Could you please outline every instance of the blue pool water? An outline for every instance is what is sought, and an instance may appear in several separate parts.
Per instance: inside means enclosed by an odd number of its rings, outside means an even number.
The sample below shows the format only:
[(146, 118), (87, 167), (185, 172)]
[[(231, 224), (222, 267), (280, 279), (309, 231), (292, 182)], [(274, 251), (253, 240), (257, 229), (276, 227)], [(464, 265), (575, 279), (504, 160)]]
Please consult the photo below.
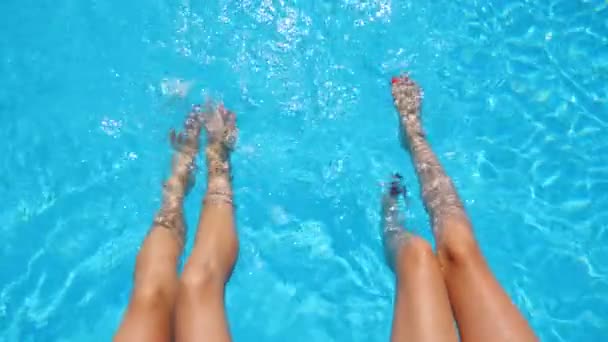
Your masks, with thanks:
[[(385, 264), (378, 232), (380, 183), (392, 170), (403, 173), (412, 192), (407, 225), (427, 238), (431, 237), (410, 160), (397, 141), (397, 123), (389, 92), (389, 77), (407, 69), (425, 90), (424, 122), (434, 148), (456, 183), (475, 225), (477, 237), (495, 273), (544, 341), (602, 341), (608, 336), (608, 10), (604, 0), (499, 1), (341, 0), (93, 1), (5, 0), (0, 5), (0, 243), (0, 341), (109, 341), (128, 301), (135, 256), (159, 203), (160, 185), (168, 169), (171, 153), (166, 137), (170, 128), (179, 126), (190, 104), (208, 94), (221, 99), (239, 114), (240, 140), (233, 158), (241, 248), (239, 261), (226, 295), (230, 322), (235, 341), (387, 341), (392, 317), (393, 276)], [(188, 223), (194, 225), (203, 190), (204, 170), (186, 203)], [(170, 95), (174, 78), (193, 82), (189, 97), (182, 101)]]

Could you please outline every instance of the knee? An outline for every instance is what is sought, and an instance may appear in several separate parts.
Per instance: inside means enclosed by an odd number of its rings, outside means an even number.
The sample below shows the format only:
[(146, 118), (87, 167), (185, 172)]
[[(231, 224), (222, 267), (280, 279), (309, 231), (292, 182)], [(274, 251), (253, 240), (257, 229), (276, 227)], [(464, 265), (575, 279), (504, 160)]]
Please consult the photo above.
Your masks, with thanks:
[(175, 296), (176, 290), (173, 286), (163, 286), (162, 284), (154, 283), (145, 283), (143, 284), (136, 284), (132, 296), (132, 301), (135, 305), (151, 308), (169, 305), (173, 302)]
[(460, 267), (468, 265), (481, 259), (481, 252), (472, 232), (470, 225), (471, 224), (456, 222), (448, 226), (444, 227), (440, 238), (437, 242), (437, 248), (439, 260), (443, 267)]
[(227, 277), (216, 267), (209, 263), (200, 263), (195, 265), (190, 264), (186, 266), (180, 280), (180, 293), (186, 294), (188, 296), (199, 296), (211, 291), (222, 290), (225, 284)]
[(410, 272), (413, 268), (426, 267), (431, 263), (436, 262), (435, 256), (432, 247), (427, 241), (420, 237), (416, 236), (410, 236), (407, 241), (404, 242), (397, 254), (396, 263), (396, 271), (399, 272), (406, 269)]

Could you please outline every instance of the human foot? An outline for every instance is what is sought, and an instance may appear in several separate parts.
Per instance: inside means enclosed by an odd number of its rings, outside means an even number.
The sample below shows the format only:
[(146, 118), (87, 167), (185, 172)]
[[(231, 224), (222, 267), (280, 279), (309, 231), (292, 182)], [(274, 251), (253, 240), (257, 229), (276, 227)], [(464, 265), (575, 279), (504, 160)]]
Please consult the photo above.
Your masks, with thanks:
[(176, 151), (173, 157), (171, 174), (163, 186), (163, 198), (161, 207), (154, 220), (155, 225), (166, 228), (175, 233), (182, 246), (185, 234), (185, 227), (183, 211), (183, 198), (192, 187), (194, 183), (194, 161), (199, 149), (199, 142), (200, 132), (203, 125), (202, 114), (199, 108), (195, 106), (188, 116), (184, 123), (184, 128), (182, 132), (176, 133), (174, 129), (170, 133), (170, 140), (171, 144)]
[(170, 141), (174, 149), (179, 153), (184, 153), (193, 158), (197, 153), (199, 149), (199, 143), (200, 133), (203, 126), (204, 116), (199, 105), (194, 105), (192, 109), (184, 123), (184, 130), (178, 133), (174, 130), (171, 130), (170, 135)]
[(423, 96), (421, 88), (406, 74), (392, 78), (392, 94), (394, 99), (394, 103), (400, 115), (402, 125), (408, 131), (421, 129), (420, 114), (421, 101)]
[(406, 188), (403, 184), (403, 177), (399, 173), (395, 173), (391, 178), (391, 182), (389, 183), (387, 188), (383, 196), (382, 203), (382, 207), (386, 226), (394, 225), (398, 225), (398, 206), (399, 196), (403, 195), (405, 198), (406, 194)]
[(207, 135), (207, 144), (206, 151), (209, 176), (229, 176), (229, 154), (233, 149), (237, 139), (238, 131), (236, 124), (236, 115), (232, 112), (228, 110), (221, 104), (215, 107), (209, 102), (207, 108), (203, 116), (203, 122)]
[(194, 184), (194, 176), (193, 171), (195, 168), (194, 162), (199, 149), (199, 142), (200, 134), (203, 124), (202, 114), (198, 106), (194, 106), (184, 123), (184, 127), (183, 131), (178, 133), (172, 129), (170, 133), (170, 143), (176, 152), (173, 158), (172, 170), (169, 179), (165, 182), (164, 189), (164, 196), (166, 200), (173, 198), (179, 202)]
[(213, 145), (218, 144), (228, 151), (232, 150), (236, 142), (238, 131), (236, 127), (236, 115), (232, 112), (226, 109), (223, 104), (219, 104), (215, 109), (212, 104), (209, 103), (203, 117), (203, 121), (207, 134), (208, 145)]
[(402, 176), (396, 173), (391, 178), (391, 180), (386, 189), (382, 201), (382, 233), (385, 252), (391, 266), (394, 266), (394, 258), (402, 244), (408, 239), (409, 233), (403, 229), (402, 218), (398, 203), (400, 195), (406, 197), (406, 189), (404, 185)]

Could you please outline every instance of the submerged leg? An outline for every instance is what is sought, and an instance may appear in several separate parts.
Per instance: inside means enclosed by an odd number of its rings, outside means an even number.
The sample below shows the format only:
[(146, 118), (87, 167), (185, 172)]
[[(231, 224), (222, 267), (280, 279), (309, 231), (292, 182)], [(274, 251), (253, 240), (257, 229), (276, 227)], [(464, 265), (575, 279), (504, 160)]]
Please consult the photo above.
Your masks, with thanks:
[(421, 95), (419, 88), (407, 75), (393, 79), (392, 94), (401, 119), (401, 127), (421, 184), (423, 201), (432, 221), (433, 231), (436, 241), (438, 254), (449, 295), (463, 341), (535, 341), (536, 337), (526, 321), (495, 278), (483, 257), (474, 237), (471, 225), (451, 179), (447, 176), (438, 159), (431, 149), (421, 125), (420, 115)]
[(224, 306), (224, 288), (229, 278), (236, 260), (238, 251), (238, 243), (234, 220), (229, 160), (229, 155), (236, 137), (235, 116), (221, 106), (216, 109), (209, 108), (205, 116), (205, 125), (208, 135), (208, 144), (206, 150), (208, 172), (207, 189), (199, 221), (193, 250), (186, 264), (180, 282), (176, 313), (176, 341), (230, 341), (230, 334)]
[(396, 275), (396, 296), (391, 340), (395, 342), (436, 341), (459, 341), (446, 289), (437, 258), (434, 254), (431, 246), (424, 239), (404, 231), (399, 221), (397, 205), (397, 197), (400, 189), (393, 183), (389, 192), (385, 196), (383, 202), (383, 238), (387, 254)]
[(183, 248), (185, 229), (182, 204), (188, 188), (195, 156), (198, 150), (198, 140), (202, 124), (195, 113), (191, 113), (186, 122), (185, 133), (178, 135), (172, 134), (172, 142), (177, 150), (173, 158), (172, 171), (170, 176), (164, 185), (162, 205), (145, 240), (137, 257), (133, 292), (123, 321), (115, 337), (115, 341), (127, 342), (142, 341), (171, 341), (172, 335), (172, 313), (178, 286), (177, 275), (177, 264)]

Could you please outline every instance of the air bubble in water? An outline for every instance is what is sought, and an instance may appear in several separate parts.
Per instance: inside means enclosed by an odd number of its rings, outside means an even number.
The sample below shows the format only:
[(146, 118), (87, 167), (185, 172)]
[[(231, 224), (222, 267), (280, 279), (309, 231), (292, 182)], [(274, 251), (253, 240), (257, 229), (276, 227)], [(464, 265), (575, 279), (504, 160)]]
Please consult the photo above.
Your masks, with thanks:
[(193, 86), (193, 82), (177, 78), (166, 78), (161, 81), (160, 89), (163, 96), (174, 97), (179, 97), (183, 98), (187, 96)]
[(108, 135), (113, 137), (117, 137), (120, 133), (122, 125), (122, 121), (104, 117), (101, 122), (101, 127), (102, 131)]
[(278, 225), (284, 225), (288, 223), (289, 223), (289, 217), (286, 211), (280, 206), (276, 205), (271, 208), (271, 216), (274, 223)]

